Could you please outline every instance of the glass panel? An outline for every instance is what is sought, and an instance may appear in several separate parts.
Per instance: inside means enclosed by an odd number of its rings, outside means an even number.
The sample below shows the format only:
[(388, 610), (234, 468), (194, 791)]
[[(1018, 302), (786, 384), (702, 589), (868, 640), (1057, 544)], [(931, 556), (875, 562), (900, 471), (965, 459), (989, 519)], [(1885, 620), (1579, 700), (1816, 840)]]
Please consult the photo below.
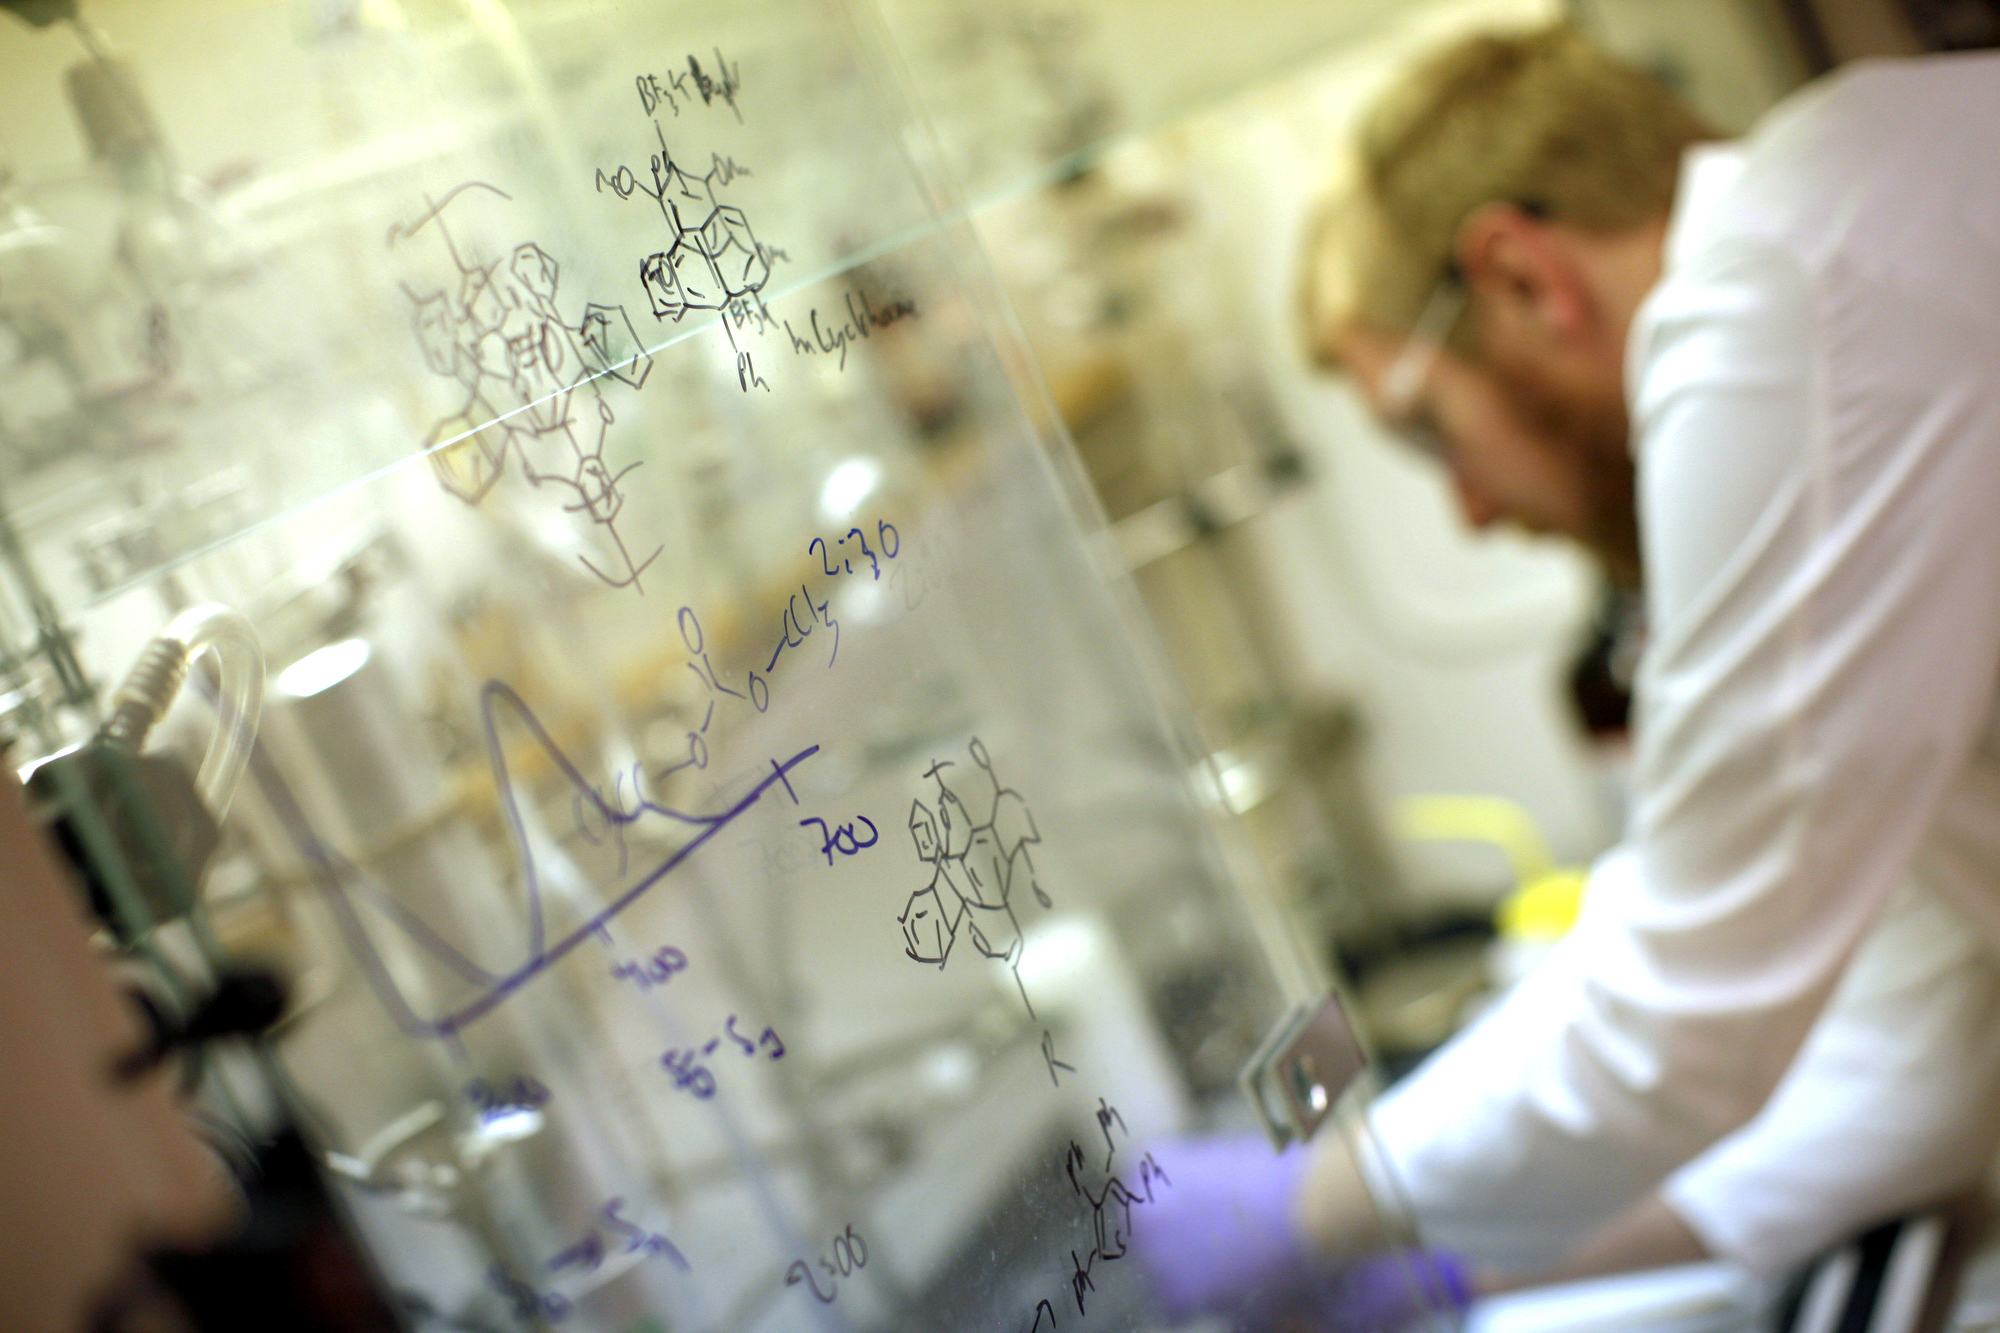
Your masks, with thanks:
[(899, 49), (904, 53), (919, 102), (935, 127), (949, 164), (975, 203), (1010, 194), (1068, 173), (1113, 141), (1150, 130), (1337, 49), (1411, 9), (1387, 0), (1347, 0), (1343, 3), (1259, 0), (1223, 6), (1203, 0), (1112, 0), (1084, 6), (1041, 0), (1012, 0), (969, 6), (946, 0), (880, 0)]
[[(101, 128), (91, 171), (14, 184), (5, 197), (18, 243), (8, 250), (13, 396), (0, 458), (17, 522), (32, 538), (56, 532), (43, 574), (66, 600), (100, 594), (423, 450), (451, 444), (450, 460), (492, 451), (472, 430), (590, 372), (637, 384), (652, 353), (727, 315), (752, 341), (743, 370), (790, 350), (767, 302), (892, 247), (925, 227), (924, 205), (837, 7), (770, 3), (735, 7), (721, 24), (691, 7), (476, 6), (444, 18), (395, 10), (399, 24), (375, 26), (365, 6), (334, 30), (302, 33), (261, 21), (204, 31), (257, 73), (197, 102), (189, 86), (214, 67), (183, 32), (133, 35), (129, 63), (86, 60), (65, 33), (7, 34), (15, 65), (40, 60), (9, 98), (40, 94), (20, 123), (143, 121), (127, 134)], [(568, 329), (558, 346), (524, 347), (515, 326), (545, 314)], [(580, 501), (599, 462), (594, 440), (560, 468)], [(455, 483), (475, 492), (488, 478), (475, 464)], [(130, 110), (154, 94), (178, 116)], [(544, 432), (555, 416), (540, 410), (524, 426)], [(104, 463), (117, 459), (117, 484), (103, 485)], [(530, 354), (572, 358), (527, 366)]]
[[(302, 1117), (411, 1319), (484, 1329), (1031, 1328), (1060, 1309), (1113, 1329), (1152, 1319), (1125, 1245), (1158, 1187), (1146, 1146), (1172, 1134), (1250, 1124), (1235, 1075), (1309, 979), (1266, 898), (1244, 890), (1159, 701), (1154, 660), (1129, 634), (1100, 535), (1078, 525), (1069, 455), (1037, 427), (1040, 397), (979, 285), (980, 259), (925, 203), (950, 192), (910, 168), (917, 141), (871, 13), (776, 0), (756, 6), (618, 5), (232, 7), (135, 45), (134, 74), (91, 55), (75, 88), (22, 81), (93, 128), (93, 168), (9, 187), (20, 286), (1, 285), (0, 441), (16, 551), (16, 641), (114, 680), (169, 613), (212, 599), (246, 613), (272, 666), (261, 733), (207, 880), (205, 925), (226, 953), (274, 957), (295, 980), (299, 1007), (276, 1046)], [(8, 33), (4, 68), (27, 69), (61, 35)], [(163, 729), (196, 752), (208, 718), (189, 703)]]

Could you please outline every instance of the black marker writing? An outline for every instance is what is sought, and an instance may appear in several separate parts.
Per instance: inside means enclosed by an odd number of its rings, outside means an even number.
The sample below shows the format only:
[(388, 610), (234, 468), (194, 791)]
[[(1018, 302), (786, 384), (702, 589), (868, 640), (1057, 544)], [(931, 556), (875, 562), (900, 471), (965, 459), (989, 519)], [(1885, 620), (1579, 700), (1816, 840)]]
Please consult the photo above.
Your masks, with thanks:
[(1129, 1133), (1118, 1111), (1113, 1107), (1109, 1106), (1104, 1098), (1100, 1096), (1098, 1108), (1095, 1114), (1099, 1128), (1105, 1140), (1107, 1148), (1105, 1170), (1109, 1171), (1115, 1151), (1110, 1126), (1115, 1121), (1121, 1131)]
[[(1137, 1167), (1138, 1191), (1129, 1190), (1120, 1176), (1112, 1173), (1117, 1146), (1110, 1127), (1127, 1130), (1121, 1114), (1101, 1097), (1095, 1117), (1107, 1144), (1107, 1159), (1101, 1172), (1093, 1172), (1083, 1145), (1071, 1139), (1062, 1159), (1062, 1171), (1083, 1206), (1083, 1216), (1091, 1230), (1088, 1250), (1069, 1249), (1072, 1267), (1068, 1285), (1080, 1316), (1087, 1314), (1086, 1294), (1095, 1291), (1096, 1265), (1118, 1261), (1129, 1253), (1134, 1208), (1154, 1201), (1156, 1186), (1173, 1184), (1149, 1154), (1143, 1155)], [(1045, 1298), (1038, 1304), (1030, 1333), (1037, 1329), (1045, 1312), (1053, 1328), (1056, 1314)]]
[(868, 1254), (866, 1244), (850, 1223), (831, 1243), (831, 1258), (820, 1256), (816, 1262), (826, 1279), (826, 1289), (822, 1291), (811, 1265), (805, 1260), (794, 1261), (786, 1271), (785, 1285), (792, 1286), (804, 1283), (815, 1299), (823, 1303), (832, 1303), (838, 1295), (838, 1279), (850, 1276), (866, 1267)]
[[(707, 170), (697, 174), (676, 162), (657, 119), (652, 120), (659, 151), (649, 154), (644, 178), (627, 166), (596, 170), (595, 188), (627, 201), (638, 193), (654, 202), (671, 237), (665, 248), (646, 255), (639, 263), (639, 280), (655, 320), (678, 322), (692, 310), (725, 313), (722, 326), (737, 356), (739, 387), (747, 393), (753, 386), (770, 390), (742, 348), (736, 345), (734, 329), (754, 319), (760, 330), (772, 321), (760, 298), (776, 262), (786, 257), (783, 251), (759, 241), (744, 210), (718, 194), (739, 178), (753, 175), (751, 168), (733, 157), (711, 153)], [(664, 98), (677, 115), (680, 106), (672, 94), (686, 91), (682, 75), (666, 83), (642, 76), (638, 83), (642, 108), (652, 117)], [(709, 77), (690, 56), (688, 78), (705, 103), (720, 95), (735, 110), (733, 72), (720, 80)]]
[[(730, 302), (725, 311), (732, 327), (739, 331), (748, 328), (749, 332), (760, 336), (769, 328), (780, 323), (764, 303), (760, 293), (749, 293)], [(761, 250), (772, 263), (789, 262), (790, 255), (780, 247), (765, 245)]]
[(1076, 1072), (1075, 1067), (1056, 1058), (1052, 1033), (1046, 1030), (1042, 1034), (1041, 1048), (1052, 1082), (1057, 1087), (1061, 1086), (1056, 1070), (1060, 1069), (1072, 1073)]
[(712, 78), (702, 70), (696, 58), (690, 54), (688, 58), (689, 73), (704, 104), (708, 104), (718, 97), (725, 101), (741, 121), (741, 116), (735, 104), (735, 95), (740, 87), (740, 78), (735, 67), (728, 64), (717, 49), (715, 55), (720, 77)]
[(741, 86), (739, 67), (728, 62), (718, 49), (714, 48), (715, 74), (704, 70), (696, 56), (688, 55), (686, 70), (674, 70), (663, 76), (642, 73), (634, 79), (644, 113), (651, 117), (663, 104), (677, 117), (683, 102), (691, 103), (697, 96), (705, 106), (719, 100), (728, 105), (740, 124), (742, 117), (734, 99)]
[(1019, 910), (1025, 888), (1044, 909), (1053, 903), (1036, 879), (1030, 848), (1041, 841), (1031, 810), (1018, 792), (1001, 784), (983, 743), (976, 737), (969, 742), (968, 753), (985, 778), (962, 782), (973, 801), (971, 808), (947, 778), (952, 761), (933, 761), (923, 776), (936, 782), (935, 810), (920, 797), (913, 801), (908, 824), (920, 860), (930, 867), (930, 884), (912, 894), (897, 921), (904, 933), (907, 957), (943, 968), (962, 933), (983, 956), (1008, 964), (1031, 1017), (1034, 1011), (1019, 973), (1023, 941)]
[(844, 370), (849, 345), (868, 339), (876, 331), (918, 315), (915, 302), (900, 298), (876, 308), (863, 293), (849, 293), (844, 300), (845, 318), (829, 318), (824, 324), (817, 308), (808, 311), (807, 336), (799, 334), (786, 320), (784, 326), (794, 353), (801, 355), (838, 355), (838, 367)]
[(1099, 1257), (1098, 1252), (1093, 1249), (1086, 1258), (1079, 1259), (1075, 1250), (1071, 1248), (1070, 1253), (1073, 1264), (1073, 1272), (1070, 1280), (1079, 1315), (1087, 1313), (1084, 1295), (1085, 1290), (1095, 1291), (1094, 1283), (1091, 1277), (1091, 1269)]
[(511, 198), (484, 182), (467, 182), (429, 206), (417, 220), (388, 228), (391, 247), (434, 228), (455, 271), (444, 284), (425, 290), (402, 287), (411, 304), (414, 330), (429, 369), (465, 390), (461, 406), (435, 423), (425, 443), (434, 471), (447, 491), (476, 506), (501, 478), (510, 453), (531, 487), (557, 486), (568, 494), (564, 512), (580, 514), (604, 533), (617, 557), (608, 570), (579, 553), (579, 561), (604, 583), (643, 592), (639, 578), (663, 547), (635, 560), (617, 524), (625, 502), (622, 482), (639, 462), (615, 470), (606, 459), (606, 431), (616, 419), (601, 389), (606, 376), (639, 389), (651, 369), (622, 306), (588, 303), (574, 326), (558, 310), (559, 264), (536, 244), (526, 241), (501, 258), (481, 263), (465, 256), (442, 216), (455, 199), (473, 189)]

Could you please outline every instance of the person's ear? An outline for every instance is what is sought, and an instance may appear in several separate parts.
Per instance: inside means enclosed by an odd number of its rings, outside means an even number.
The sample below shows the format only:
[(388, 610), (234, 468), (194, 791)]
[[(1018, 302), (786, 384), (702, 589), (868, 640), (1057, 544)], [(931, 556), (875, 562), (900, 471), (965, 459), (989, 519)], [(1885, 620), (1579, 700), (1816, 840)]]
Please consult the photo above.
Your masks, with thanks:
[(1459, 227), (1453, 256), (1476, 305), (1507, 339), (1537, 334), (1553, 343), (1569, 343), (1586, 331), (1591, 315), (1589, 292), (1581, 270), (1550, 223), (1513, 203), (1488, 203), (1472, 211)]

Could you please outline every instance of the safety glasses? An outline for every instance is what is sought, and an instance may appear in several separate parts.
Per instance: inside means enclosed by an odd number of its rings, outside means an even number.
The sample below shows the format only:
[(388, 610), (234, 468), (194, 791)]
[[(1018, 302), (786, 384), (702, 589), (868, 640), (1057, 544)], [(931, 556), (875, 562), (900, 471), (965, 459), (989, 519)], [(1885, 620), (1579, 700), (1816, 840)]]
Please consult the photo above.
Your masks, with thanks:
[(1385, 425), (1412, 448), (1445, 464), (1453, 458), (1450, 443), (1438, 424), (1424, 390), (1444, 344), (1466, 305), (1466, 293), (1460, 284), (1447, 278), (1431, 295), (1380, 383), (1378, 394)]

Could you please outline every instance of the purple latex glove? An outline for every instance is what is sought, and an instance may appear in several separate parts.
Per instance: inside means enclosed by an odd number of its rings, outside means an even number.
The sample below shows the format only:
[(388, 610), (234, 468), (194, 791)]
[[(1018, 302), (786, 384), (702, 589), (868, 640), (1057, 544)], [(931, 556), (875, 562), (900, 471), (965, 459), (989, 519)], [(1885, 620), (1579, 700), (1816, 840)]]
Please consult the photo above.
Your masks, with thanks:
[(1174, 1140), (1151, 1146), (1150, 1155), (1158, 1167), (1161, 1185), (1134, 1224), (1132, 1243), (1163, 1313), (1176, 1323), (1196, 1313), (1240, 1312), (1247, 1304), (1263, 1307), (1274, 1297), (1288, 1305), (1308, 1294), (1310, 1249), (1294, 1223), (1294, 1211), (1309, 1153), (1297, 1144), (1280, 1154), (1263, 1136), (1249, 1134), (1219, 1138)]
[(1399, 1333), (1427, 1310), (1464, 1312), (1474, 1295), (1471, 1265), (1454, 1254), (1417, 1250), (1379, 1254), (1340, 1269), (1321, 1263), (1294, 1220), (1310, 1151), (1298, 1144), (1279, 1153), (1260, 1135), (1170, 1141), (1150, 1148), (1159, 1186), (1133, 1226), (1132, 1248), (1149, 1278), (1162, 1314), (1175, 1323), (1201, 1313), (1230, 1315), (1254, 1328), (1306, 1326), (1332, 1333)]
[(1320, 1280), (1302, 1307), (1313, 1315), (1312, 1325), (1336, 1333), (1399, 1333), (1427, 1311), (1465, 1312), (1475, 1294), (1471, 1265), (1460, 1256), (1438, 1251), (1409, 1250), (1372, 1256)]

